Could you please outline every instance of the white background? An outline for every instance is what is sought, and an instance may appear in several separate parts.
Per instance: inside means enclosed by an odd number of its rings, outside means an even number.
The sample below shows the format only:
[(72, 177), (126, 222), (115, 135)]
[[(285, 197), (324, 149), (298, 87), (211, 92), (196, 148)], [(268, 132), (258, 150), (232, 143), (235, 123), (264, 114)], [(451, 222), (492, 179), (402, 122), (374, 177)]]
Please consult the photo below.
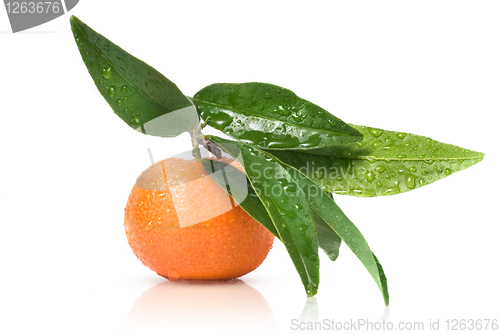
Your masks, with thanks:
[(203, 332), (257, 332), (260, 327), (281, 333), (291, 331), (291, 321), (302, 316), (302, 320), (353, 320), (425, 322), (439, 319), (442, 330), (446, 319), (500, 318), (498, 189), (500, 177), (497, 141), (500, 79), (500, 4), (496, 1), (315, 1), (307, 2), (97, 1), (83, 0), (70, 13), (164, 74), (189, 96), (210, 83), (261, 81), (284, 86), (351, 123), (414, 133), (486, 153), (481, 163), (428, 186), (402, 195), (365, 199), (337, 196), (337, 202), (363, 233), (384, 266), (390, 284), (391, 306), (386, 309), (375, 283), (347, 247), (343, 246), (339, 260), (331, 264), (323, 253), (319, 294), (306, 305), (306, 294), (285, 249), (278, 241), (261, 267), (242, 278), (244, 283), (225, 285), (162, 284), (135, 303), (147, 289), (166, 281), (139, 263), (129, 248), (123, 230), (123, 209), (136, 177), (150, 164), (146, 147), (163, 147), (167, 156), (190, 148), (186, 134), (174, 139), (152, 139), (134, 132), (116, 117), (97, 91), (81, 59), (70, 31), (69, 15), (19, 34), (11, 34), (5, 11), (0, 8), (0, 107), (2, 126), (0, 133), (0, 333), (85, 333), (168, 332), (174, 328), (194, 331), (195, 323), (204, 327)]

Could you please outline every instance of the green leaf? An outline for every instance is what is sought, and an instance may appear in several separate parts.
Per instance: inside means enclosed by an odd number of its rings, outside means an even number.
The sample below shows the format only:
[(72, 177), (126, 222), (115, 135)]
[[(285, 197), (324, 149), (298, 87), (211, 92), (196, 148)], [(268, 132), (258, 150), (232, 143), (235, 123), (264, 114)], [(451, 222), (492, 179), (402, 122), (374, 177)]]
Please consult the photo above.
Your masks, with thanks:
[[(202, 159), (201, 162), (205, 169), (210, 175), (223, 189), (227, 191), (243, 210), (249, 214), (253, 218), (265, 227), (279, 239), (279, 235), (270, 217), (261, 201), (258, 197), (245, 174), (233, 166), (224, 162), (211, 159)], [(242, 198), (235, 194), (246, 194), (248, 195)], [(246, 181), (247, 182), (240, 182), (241, 178), (241, 173)]]
[(316, 227), (308, 201), (304, 196), (299, 195), (295, 196), (297, 187), (296, 182), (286, 169), (270, 155), (247, 144), (235, 142), (212, 136), (208, 136), (209, 139), (235, 158), (244, 168), (250, 182), (273, 222), (280, 239), (284, 244), (300, 276), (308, 296), (316, 295), (319, 282), (319, 260)]
[(378, 269), (378, 272), (382, 289), (383, 297), (384, 297), (385, 305), (388, 306), (389, 304), (389, 296), (387, 280), (385, 273), (381, 264), (376, 256), (372, 253)]
[(294, 174), (300, 190), (304, 193), (313, 209), (335, 232), (353, 252), (367, 269), (382, 293), (386, 307), (389, 303), (389, 295), (387, 285), (387, 281), (381, 265), (371, 250), (368, 244), (359, 230), (349, 219), (336, 204), (330, 194), (322, 190), (311, 180), (307, 176), (296, 169), (290, 166), (289, 169), (290, 174)]
[(201, 89), (192, 99), (198, 110), (202, 119), (205, 120), (210, 117), (209, 125), (239, 140), (261, 148), (277, 150), (294, 148), (298, 150), (319, 149), (330, 146), (355, 142), (362, 139), (361, 134), (356, 130), (318, 106), (297, 96), (290, 90), (270, 84), (253, 82), (238, 84), (214, 84)]
[(302, 171), (325, 191), (362, 197), (380, 196), (396, 194), (412, 190), (428, 184), (474, 165), (482, 160), (483, 154), (433, 140), (429, 138), (412, 134), (352, 125), (364, 135), (363, 141), (355, 144), (332, 147), (318, 151), (299, 152), (285, 151), (271, 152), (282, 161)]
[[(301, 264), (296, 254), (295, 247), (290, 247), (296, 241), (307, 242), (308, 237), (315, 245), (317, 250), (316, 235), (309, 234), (305, 236), (299, 232), (300, 239), (288, 238), (283, 238), (282, 231), (286, 231), (285, 227), (280, 219), (286, 216), (287, 212), (295, 212), (286, 222), (290, 229), (297, 229), (297, 225), (306, 232), (312, 230), (316, 233), (315, 224), (308, 223), (308, 228), (304, 225), (306, 221), (299, 214), (311, 206), (319, 221), (324, 223), (338, 235), (360, 260), (375, 281), (384, 297), (385, 304), (389, 305), (389, 297), (386, 278), (381, 265), (371, 250), (361, 233), (336, 204), (330, 194), (323, 191), (311, 180), (307, 176), (296, 169), (281, 162), (270, 154), (248, 145), (223, 139), (213, 136), (206, 137), (237, 159), (244, 168), (257, 194), (266, 208), (276, 228), (296, 266), (305, 286), (311, 280), (306, 280)], [(266, 187), (272, 189), (277, 184), (281, 185), (280, 191), (270, 195)], [(273, 212), (273, 205), (281, 209), (280, 215)], [(300, 202), (293, 202), (297, 199), (303, 199), (306, 203)], [(293, 210), (297, 205), (301, 206), (298, 211)], [(315, 262), (317, 257), (316, 251)]]
[[(265, 227), (279, 239), (281, 239), (270, 217), (261, 201), (258, 197), (245, 174), (233, 166), (225, 162), (212, 159), (202, 159), (201, 161), (205, 169), (218, 184), (231, 195), (237, 204), (253, 218)], [(341, 239), (333, 230), (320, 216), (313, 212), (314, 218), (316, 224), (319, 248), (323, 250), (333, 262), (338, 258)], [(238, 194), (248, 194), (243, 198), (238, 198)], [(247, 182), (241, 183), (241, 174)]]
[(171, 137), (196, 129), (199, 123), (199, 119), (195, 109), (192, 104), (177, 87), (177, 86), (153, 68), (142, 61), (134, 57), (101, 35), (97, 33), (73, 15), (70, 19), (72, 31), (82, 58), (93, 80), (99, 91), (117, 115), (131, 127), (148, 134), (165, 137)]
[(341, 245), (341, 239), (329, 225), (324, 221), (322, 217), (315, 212), (313, 212), (317, 229), (318, 245), (325, 253), (329, 257), (331, 261), (335, 261), (339, 255), (339, 249)]

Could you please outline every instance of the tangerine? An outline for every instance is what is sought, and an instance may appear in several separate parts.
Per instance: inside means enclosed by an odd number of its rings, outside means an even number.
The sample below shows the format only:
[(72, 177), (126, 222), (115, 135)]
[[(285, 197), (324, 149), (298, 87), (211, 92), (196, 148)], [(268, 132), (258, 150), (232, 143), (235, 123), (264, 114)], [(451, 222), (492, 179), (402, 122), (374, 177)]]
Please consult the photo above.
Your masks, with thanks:
[[(128, 242), (134, 253), (146, 266), (162, 276), (171, 280), (184, 279), (215, 280), (225, 280), (239, 277), (256, 269), (264, 260), (272, 247), (274, 236), (263, 226), (247, 214), (241, 207), (234, 203), (227, 193), (206, 171), (200, 161), (170, 158), (153, 164), (140, 175), (130, 194), (125, 210), (125, 220), (124, 225)], [(233, 165), (241, 170), (241, 166), (233, 161)]]

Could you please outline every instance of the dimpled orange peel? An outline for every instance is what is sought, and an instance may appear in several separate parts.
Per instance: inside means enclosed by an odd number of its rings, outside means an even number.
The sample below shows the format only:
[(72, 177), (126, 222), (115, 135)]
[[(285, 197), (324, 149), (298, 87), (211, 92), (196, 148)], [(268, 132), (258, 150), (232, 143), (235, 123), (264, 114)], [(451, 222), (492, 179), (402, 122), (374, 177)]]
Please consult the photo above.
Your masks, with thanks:
[[(263, 262), (271, 248), (274, 238), (273, 234), (251, 217), (239, 206), (232, 207), (227, 192), (208, 175), (199, 161), (170, 158), (151, 165), (141, 174), (131, 192), (125, 210), (125, 220), (124, 225), (128, 241), (134, 253), (146, 266), (160, 275), (171, 280), (183, 279), (222, 280), (237, 278), (254, 270)], [(234, 166), (241, 169), (237, 162), (232, 162)], [(204, 217), (214, 217), (205, 220)]]

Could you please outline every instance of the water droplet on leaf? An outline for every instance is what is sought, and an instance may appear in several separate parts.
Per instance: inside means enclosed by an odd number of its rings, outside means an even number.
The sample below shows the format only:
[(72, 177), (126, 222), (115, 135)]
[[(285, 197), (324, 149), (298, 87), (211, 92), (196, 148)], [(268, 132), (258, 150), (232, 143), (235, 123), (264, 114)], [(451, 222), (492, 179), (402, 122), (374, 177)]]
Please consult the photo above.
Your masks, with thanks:
[(397, 146), (398, 145), (391, 144), (387, 144), (382, 147), (385, 150), (391, 151), (395, 149)]
[(414, 189), (415, 188), (415, 184), (416, 176), (412, 174), (407, 174), (405, 178), (405, 183), (406, 187), (410, 189)]
[(300, 122), (302, 122), (305, 118), (306, 116), (299, 112), (294, 112), (293, 114), (292, 112), (292, 117), (295, 121)]
[(373, 172), (369, 171), (367, 171), (366, 174), (366, 178), (368, 182), (372, 182), (374, 180), (375, 176)]
[(391, 195), (400, 193), (401, 191), (399, 187), (393, 187), (395, 188), (390, 188), (386, 190), (381, 194), (383, 195)]
[(372, 134), (373, 136), (378, 137), (385, 131), (380, 129), (374, 128), (367, 128), (368, 132)]
[(111, 98), (113, 98), (115, 94), (115, 87), (111, 86), (109, 87), (108, 88), (108, 96)]
[(402, 139), (406, 137), (407, 133), (398, 133), (396, 136), (400, 139)]
[(131, 120), (131, 123), (134, 124), (139, 125), (140, 123), (140, 119), (139, 115), (135, 115)]
[(323, 168), (317, 168), (314, 172), (314, 176), (318, 179), (323, 179), (325, 175), (324, 170)]
[(109, 79), (111, 76), (111, 66), (108, 65), (108, 66), (101, 70), (103, 71), (101, 73), (102, 75), (105, 79)]

